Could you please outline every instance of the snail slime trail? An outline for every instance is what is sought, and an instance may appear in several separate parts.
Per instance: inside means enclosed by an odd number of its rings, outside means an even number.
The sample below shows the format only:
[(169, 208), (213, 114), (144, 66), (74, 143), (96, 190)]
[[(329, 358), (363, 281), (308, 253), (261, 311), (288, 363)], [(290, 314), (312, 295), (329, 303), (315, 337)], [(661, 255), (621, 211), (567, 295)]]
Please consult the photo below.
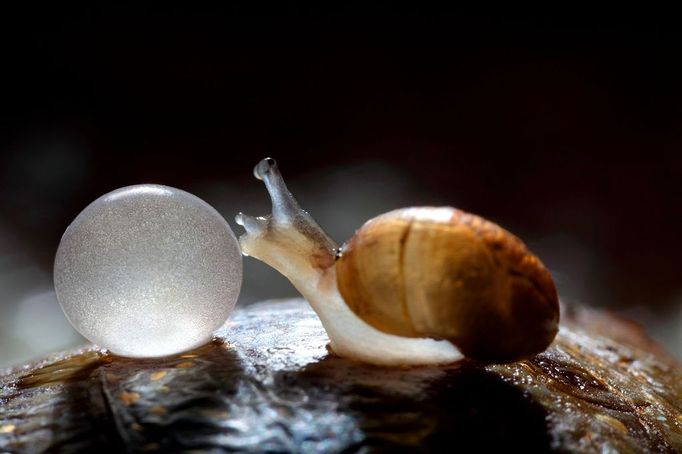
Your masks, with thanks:
[(368, 221), (340, 249), (306, 211), (302, 210), (288, 189), (274, 160), (267, 157), (255, 166), (254, 175), (265, 183), (272, 202), (272, 214), (260, 218), (239, 213), (235, 220), (247, 230), (239, 239), (243, 253), (264, 261), (288, 278), (315, 310), (329, 336), (331, 347), (338, 355), (380, 365), (420, 365), (450, 363), (466, 356), (478, 360), (496, 362), (514, 361), (543, 351), (553, 340), (558, 329), (559, 311), (558, 298), (549, 272), (518, 238), (500, 227), (477, 216), (449, 207), (415, 207), (392, 211)]

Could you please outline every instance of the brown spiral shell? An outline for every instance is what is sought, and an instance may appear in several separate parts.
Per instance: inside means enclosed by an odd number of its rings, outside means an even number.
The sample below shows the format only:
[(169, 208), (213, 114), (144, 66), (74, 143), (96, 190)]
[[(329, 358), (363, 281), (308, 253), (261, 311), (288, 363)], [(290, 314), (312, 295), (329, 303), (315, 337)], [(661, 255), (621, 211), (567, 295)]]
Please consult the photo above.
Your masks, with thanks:
[(356, 315), (379, 330), (401, 336), (447, 339), (457, 346), (465, 356), (482, 361), (506, 362), (521, 359), (542, 351), (552, 342), (558, 330), (559, 312), (558, 296), (550, 274), (538, 258), (531, 253), (520, 239), (497, 225), (478, 216), (452, 208), (419, 207), (392, 211), (370, 220), (344, 245), (336, 266), (339, 291), (347, 304)]

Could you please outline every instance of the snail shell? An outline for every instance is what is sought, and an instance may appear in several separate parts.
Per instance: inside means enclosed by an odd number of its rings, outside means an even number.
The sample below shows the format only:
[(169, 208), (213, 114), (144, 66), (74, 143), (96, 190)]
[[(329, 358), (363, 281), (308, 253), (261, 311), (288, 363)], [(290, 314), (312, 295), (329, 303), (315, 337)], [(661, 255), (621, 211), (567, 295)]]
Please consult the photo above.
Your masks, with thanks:
[(457, 209), (424, 207), (395, 210), (377, 217), (365, 223), (344, 246), (336, 265), (338, 289), (352, 311), (367, 323), (384, 332), (407, 337), (430, 337), (449, 340), (459, 348), (465, 356), (479, 360), (504, 362), (519, 359), (544, 350), (553, 340), (558, 330), (559, 310), (558, 298), (550, 273), (518, 238), (495, 224)]

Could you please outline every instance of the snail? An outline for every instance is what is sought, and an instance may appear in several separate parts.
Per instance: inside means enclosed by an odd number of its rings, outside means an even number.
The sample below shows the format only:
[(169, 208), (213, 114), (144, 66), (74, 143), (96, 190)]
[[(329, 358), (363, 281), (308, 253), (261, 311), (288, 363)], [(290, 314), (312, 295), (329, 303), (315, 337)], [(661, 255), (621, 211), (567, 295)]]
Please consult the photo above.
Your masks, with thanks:
[(450, 363), (465, 357), (486, 362), (509, 362), (525, 358), (546, 349), (558, 332), (559, 310), (558, 297), (550, 273), (518, 238), (490, 221), (451, 207), (416, 207), (391, 211), (368, 221), (340, 248), (299, 204), (289, 191), (274, 159), (265, 158), (254, 167), (254, 176), (265, 183), (272, 202), (272, 214), (256, 218), (239, 212), (235, 221), (246, 230), (238, 239), (243, 253), (263, 261), (287, 277), (312, 306), (328, 335), (331, 349), (339, 356), (379, 365), (422, 365)]

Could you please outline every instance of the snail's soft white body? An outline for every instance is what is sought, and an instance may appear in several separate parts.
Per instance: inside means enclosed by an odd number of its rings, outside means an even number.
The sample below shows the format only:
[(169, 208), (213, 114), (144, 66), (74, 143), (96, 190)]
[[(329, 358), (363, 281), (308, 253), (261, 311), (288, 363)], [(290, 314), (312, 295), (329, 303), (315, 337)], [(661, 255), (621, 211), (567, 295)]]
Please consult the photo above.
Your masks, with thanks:
[(268, 158), (260, 162), (254, 170), (256, 177), (264, 181), (272, 201), (272, 214), (264, 217), (253, 217), (240, 213), (235, 220), (247, 230), (239, 239), (243, 253), (267, 263), (288, 278), (315, 310), (328, 334), (332, 350), (340, 356), (380, 365), (422, 365), (451, 363), (464, 357), (450, 341), (421, 338), (408, 338), (382, 332), (359, 318), (349, 308), (338, 291), (334, 256), (337, 246), (298, 204), (287, 188), (273, 160)]

